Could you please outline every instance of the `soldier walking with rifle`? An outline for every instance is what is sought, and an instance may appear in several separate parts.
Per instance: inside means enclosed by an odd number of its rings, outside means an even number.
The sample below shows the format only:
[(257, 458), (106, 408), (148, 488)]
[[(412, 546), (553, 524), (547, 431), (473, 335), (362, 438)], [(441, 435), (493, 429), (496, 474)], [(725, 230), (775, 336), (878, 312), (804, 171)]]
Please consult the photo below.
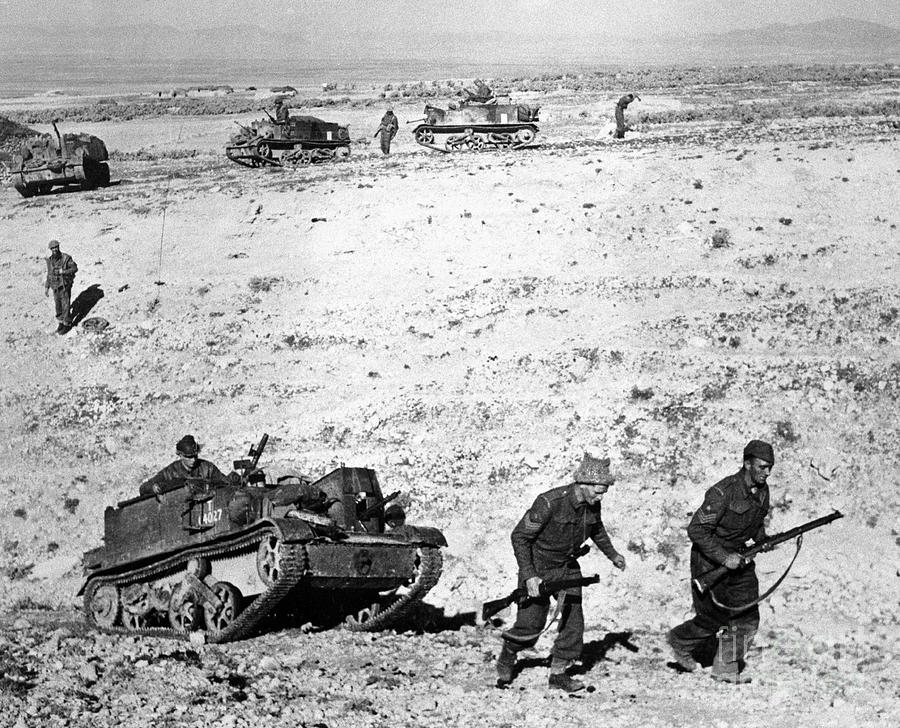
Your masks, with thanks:
[(503, 635), (503, 646), (496, 665), (498, 687), (505, 687), (513, 681), (517, 652), (534, 645), (542, 632), (548, 615), (551, 595), (557, 599), (557, 612), (560, 618), (559, 631), (552, 650), (549, 687), (575, 693), (585, 685), (565, 672), (572, 662), (580, 658), (583, 646), (584, 621), (580, 585), (597, 582), (597, 577), (583, 578), (576, 558), (584, 553), (581, 545), (590, 538), (618, 569), (625, 569), (625, 558), (614, 549), (602, 523), (600, 505), (603, 496), (615, 480), (609, 470), (609, 459), (598, 459), (586, 454), (574, 474), (573, 483), (547, 491), (538, 497), (513, 530), (511, 539), (519, 570), (520, 589), (511, 596), (525, 596), (519, 603), (515, 625)]
[[(715, 588), (702, 594), (695, 586), (692, 591), (695, 616), (669, 631), (667, 637), (677, 663), (684, 671), (692, 671), (696, 666), (694, 655), (718, 635), (718, 643), (712, 669), (712, 679), (733, 683), (750, 682), (740, 674), (744, 666), (744, 657), (757, 631), (760, 617), (756, 601), (759, 595), (759, 585), (753, 561), (742, 557), (740, 551), (749, 539), (758, 544), (766, 539), (764, 520), (768, 512), (770, 499), (767, 480), (774, 463), (774, 453), (771, 444), (753, 439), (744, 447), (742, 468), (735, 474), (723, 479), (707, 490), (703, 503), (693, 516), (687, 530), (692, 543), (690, 566), (692, 580), (719, 566), (724, 566), (728, 572)], [(734, 612), (723, 605), (749, 605), (742, 611)]]

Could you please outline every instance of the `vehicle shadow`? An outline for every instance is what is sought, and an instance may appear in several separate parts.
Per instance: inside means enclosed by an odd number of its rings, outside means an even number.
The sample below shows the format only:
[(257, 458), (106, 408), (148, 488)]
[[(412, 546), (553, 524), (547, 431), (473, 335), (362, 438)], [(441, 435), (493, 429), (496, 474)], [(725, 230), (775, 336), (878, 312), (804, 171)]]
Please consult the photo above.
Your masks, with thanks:
[(422, 602), (417, 602), (409, 610), (391, 629), (400, 632), (413, 632), (419, 634), (428, 633), (430, 634), (449, 631), (459, 631), (462, 626), (476, 626), (476, 611), (465, 612), (449, 615), (445, 614), (444, 610)]
[(71, 302), (70, 311), (71, 328), (78, 326), (84, 319), (97, 303), (105, 294), (99, 284), (92, 284), (78, 294), (74, 301)]

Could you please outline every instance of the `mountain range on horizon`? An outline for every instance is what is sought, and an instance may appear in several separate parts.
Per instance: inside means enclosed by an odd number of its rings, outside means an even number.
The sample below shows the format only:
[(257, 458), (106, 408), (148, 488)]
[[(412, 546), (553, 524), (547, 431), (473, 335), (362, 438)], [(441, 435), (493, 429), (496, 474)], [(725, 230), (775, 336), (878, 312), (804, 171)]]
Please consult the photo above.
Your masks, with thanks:
[(548, 35), (537, 38), (512, 31), (497, 33), (446, 32), (423, 34), (412, 29), (400, 30), (388, 40), (348, 34), (315, 35), (243, 25), (184, 30), (164, 25), (142, 25), (102, 28), (65, 25), (40, 27), (24, 25), (0, 27), (0, 56), (15, 59), (64, 55), (91, 58), (169, 60), (230, 58), (312, 59), (339, 59), (353, 63), (378, 58), (449, 60), (470, 59), (482, 56), (489, 60), (523, 61), (528, 58), (589, 61), (599, 63), (616, 62), (619, 57), (635, 60), (689, 62), (699, 53), (703, 60), (715, 58), (722, 62), (772, 57), (779, 60), (862, 61), (900, 61), (900, 28), (845, 17), (827, 20), (791, 25), (782, 23), (718, 33), (667, 34), (634, 38), (615, 37), (601, 32), (585, 36)]

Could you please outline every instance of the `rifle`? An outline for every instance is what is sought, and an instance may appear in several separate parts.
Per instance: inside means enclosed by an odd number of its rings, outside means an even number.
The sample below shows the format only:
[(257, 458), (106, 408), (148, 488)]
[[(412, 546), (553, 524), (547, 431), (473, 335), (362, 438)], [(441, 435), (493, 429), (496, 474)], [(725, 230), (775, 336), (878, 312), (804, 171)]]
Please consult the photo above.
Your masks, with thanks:
[[(540, 582), (539, 591), (541, 596), (548, 596), (566, 589), (586, 586), (600, 582), (599, 574), (586, 577), (575, 577), (553, 581)], [(505, 608), (528, 597), (527, 587), (523, 586), (514, 590), (505, 597), (489, 601), (483, 603), (481, 616), (482, 621), (486, 621)]]
[(243, 471), (241, 474), (241, 484), (246, 485), (249, 481), (250, 477), (258, 470), (258, 463), (267, 443), (268, 435), (264, 433), (261, 439), (256, 447), (251, 446), (249, 450), (250, 459), (242, 459), (233, 461), (233, 467), (235, 471)]
[[(745, 563), (757, 554), (761, 552), (770, 550), (776, 546), (796, 538), (800, 538), (804, 533), (823, 526), (843, 517), (843, 514), (836, 510), (833, 513), (813, 520), (788, 530), (768, 537), (759, 543), (738, 550)], [(726, 566), (719, 566), (698, 576), (693, 581), (694, 587), (702, 594), (708, 590), (723, 576), (729, 571)]]
[(357, 520), (364, 521), (382, 507), (388, 503), (394, 500), (401, 495), (401, 491), (396, 491), (380, 499), (372, 505), (368, 507), (357, 516)]

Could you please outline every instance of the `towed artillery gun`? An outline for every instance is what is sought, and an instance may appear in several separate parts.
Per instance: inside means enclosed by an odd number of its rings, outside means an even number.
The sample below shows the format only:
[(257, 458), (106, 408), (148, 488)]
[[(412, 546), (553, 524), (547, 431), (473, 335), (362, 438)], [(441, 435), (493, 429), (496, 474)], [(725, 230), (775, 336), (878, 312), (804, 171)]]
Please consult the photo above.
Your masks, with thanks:
[(23, 141), (18, 154), (13, 158), (12, 184), (23, 197), (49, 193), (54, 186), (79, 185), (82, 190), (89, 190), (110, 185), (109, 155), (104, 142), (96, 136), (83, 133), (68, 133), (61, 135), (55, 122), (53, 126), (55, 136), (46, 133)]
[(204, 631), (206, 641), (220, 643), (248, 637), (264, 619), (277, 612), (320, 627), (343, 625), (355, 631), (377, 631), (396, 623), (437, 583), (442, 567), (443, 534), (435, 528), (403, 525), (392, 530), (385, 528), (385, 504), (397, 496), (383, 496), (374, 470), (342, 466), (313, 481), (300, 476), (288, 476), (270, 484), (258, 464), (267, 440), (266, 434), (246, 459), (237, 461), (228, 482), (178, 481), (166, 484), (160, 494), (131, 498), (105, 510), (104, 545), (85, 553), (84, 611), (89, 624), (107, 631), (186, 638), (193, 632)]
[(532, 144), (538, 133), (537, 121), (540, 107), (500, 102), (496, 98), (488, 102), (461, 101), (456, 108), (444, 109), (426, 104), (424, 121), (413, 129), (414, 138), (420, 145), (442, 152), (466, 150), (518, 149)]
[(316, 163), (347, 157), (350, 153), (350, 136), (348, 127), (306, 115), (291, 116), (285, 121), (277, 121), (270, 116), (266, 119), (254, 121), (248, 126), (240, 125), (240, 130), (232, 136), (226, 148), (226, 157), (242, 166), (257, 167), (269, 165), (278, 166)]

